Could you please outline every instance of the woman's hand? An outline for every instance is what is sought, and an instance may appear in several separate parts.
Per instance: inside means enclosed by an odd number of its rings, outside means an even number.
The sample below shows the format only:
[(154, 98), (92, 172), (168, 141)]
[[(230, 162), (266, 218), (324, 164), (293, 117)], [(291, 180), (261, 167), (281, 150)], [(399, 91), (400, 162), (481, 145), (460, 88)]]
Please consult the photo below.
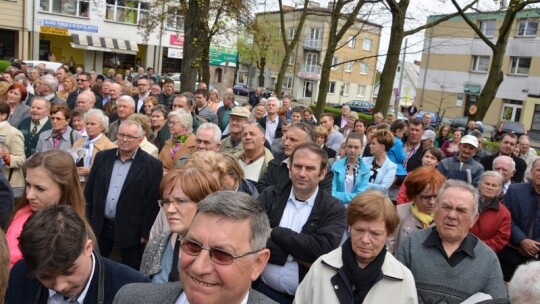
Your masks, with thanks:
[(79, 176), (88, 176), (90, 171), (90, 168), (86, 167), (77, 167), (77, 172)]
[(0, 150), (0, 159), (3, 159), (1, 160), (6, 161), (9, 156), (9, 150), (5, 146), (1, 149)]

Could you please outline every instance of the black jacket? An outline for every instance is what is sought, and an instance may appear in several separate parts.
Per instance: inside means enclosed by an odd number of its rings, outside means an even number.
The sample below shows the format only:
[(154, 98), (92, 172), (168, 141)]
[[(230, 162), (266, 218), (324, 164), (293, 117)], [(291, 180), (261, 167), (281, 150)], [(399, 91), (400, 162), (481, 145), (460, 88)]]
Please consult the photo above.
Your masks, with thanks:
[[(279, 227), (293, 184), (289, 182), (284, 185), (270, 187), (261, 193), (257, 200), (266, 208), (272, 230), (271, 235), (267, 242), (267, 248), (269, 248), (271, 253), (269, 263), (280, 265), (284, 265), (290, 253), (294, 259), (311, 264), (319, 257), (337, 248), (339, 245), (347, 226), (344, 205), (338, 200), (329, 194), (319, 190), (311, 214), (299, 234), (288, 228)], [(309, 269), (299, 262), (299, 282), (303, 279)]]
[[(512, 154), (511, 156), (515, 163), (515, 170), (516, 170), (511, 180), (514, 183), (522, 183), (524, 179), (525, 172), (527, 168), (527, 166), (526, 162), (522, 159)], [(495, 154), (486, 156), (482, 158), (480, 162), (484, 167), (484, 171), (492, 170), (493, 160), (500, 155), (500, 152)]]

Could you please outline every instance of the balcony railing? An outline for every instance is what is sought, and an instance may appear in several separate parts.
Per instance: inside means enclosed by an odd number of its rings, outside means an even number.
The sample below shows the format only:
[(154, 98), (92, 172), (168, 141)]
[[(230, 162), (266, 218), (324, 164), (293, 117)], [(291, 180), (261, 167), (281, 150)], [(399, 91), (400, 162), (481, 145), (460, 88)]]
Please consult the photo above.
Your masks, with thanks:
[(302, 65), (301, 65), (297, 75), (299, 78), (315, 80), (319, 80), (320, 78), (321, 67), (318, 65), (314, 64), (304, 65), (306, 64)]
[(304, 40), (304, 47), (305, 49), (314, 50), (319, 50), (319, 52), (322, 48), (322, 39), (318, 39), (306, 38)]

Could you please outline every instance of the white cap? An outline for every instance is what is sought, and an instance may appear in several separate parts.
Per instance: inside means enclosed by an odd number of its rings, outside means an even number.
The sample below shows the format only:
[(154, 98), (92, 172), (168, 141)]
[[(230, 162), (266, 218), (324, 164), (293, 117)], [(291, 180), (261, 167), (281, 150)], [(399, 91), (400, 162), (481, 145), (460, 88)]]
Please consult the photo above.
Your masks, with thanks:
[(471, 135), (467, 135), (463, 136), (460, 142), (460, 144), (469, 144), (475, 147), (476, 148), (478, 148), (479, 144), (478, 140), (475, 136)]

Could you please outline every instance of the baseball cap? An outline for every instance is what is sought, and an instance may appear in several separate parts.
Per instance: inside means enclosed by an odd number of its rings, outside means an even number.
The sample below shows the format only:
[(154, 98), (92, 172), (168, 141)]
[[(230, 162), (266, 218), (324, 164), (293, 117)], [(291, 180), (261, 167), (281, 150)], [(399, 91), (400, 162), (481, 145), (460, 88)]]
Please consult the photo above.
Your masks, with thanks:
[(425, 130), (423, 136), (422, 134), (421, 140), (425, 140), (429, 139), (433, 141), (435, 140), (436, 136), (435, 132), (431, 130)]
[(463, 136), (460, 142), (460, 144), (469, 144), (475, 147), (476, 148), (478, 148), (479, 143), (477, 138), (475, 136), (471, 135), (467, 135)]
[(241, 106), (237, 106), (233, 108), (230, 114), (232, 117), (232, 115), (241, 117), (248, 118), (250, 117), (250, 111), (245, 107)]

